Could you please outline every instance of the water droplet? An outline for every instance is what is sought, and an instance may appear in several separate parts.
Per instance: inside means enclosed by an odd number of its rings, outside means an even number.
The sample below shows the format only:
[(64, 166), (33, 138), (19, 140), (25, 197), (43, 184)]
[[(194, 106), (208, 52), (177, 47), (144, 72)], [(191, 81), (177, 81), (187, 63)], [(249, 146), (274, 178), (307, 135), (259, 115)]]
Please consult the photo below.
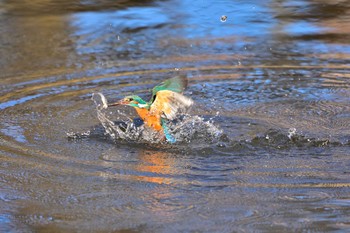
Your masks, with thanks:
[(118, 34), (117, 38), (118, 42), (120, 40), (120, 36)]
[(177, 68), (173, 68), (177, 71), (181, 70), (178, 68)]
[(226, 22), (227, 18), (227, 16), (226, 15), (222, 15), (220, 19), (221, 22)]
[(297, 128), (290, 128), (288, 131), (288, 136), (290, 140), (294, 135), (295, 135), (297, 130), (295, 129)]
[(227, 146), (223, 143), (219, 143), (218, 142), (217, 147), (220, 147), (223, 148)]

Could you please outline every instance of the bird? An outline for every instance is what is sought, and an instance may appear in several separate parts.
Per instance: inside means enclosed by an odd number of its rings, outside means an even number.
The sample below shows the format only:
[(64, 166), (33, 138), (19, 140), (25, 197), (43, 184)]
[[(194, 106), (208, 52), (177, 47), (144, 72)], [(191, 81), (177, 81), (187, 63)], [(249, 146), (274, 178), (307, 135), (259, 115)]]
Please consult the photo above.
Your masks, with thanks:
[(185, 113), (193, 103), (192, 99), (183, 95), (183, 92), (189, 83), (185, 76), (176, 76), (162, 82), (152, 89), (152, 98), (147, 102), (137, 95), (129, 95), (118, 101), (107, 106), (109, 107), (123, 105), (134, 107), (136, 111), (147, 127), (148, 127), (160, 133), (167, 142), (175, 143), (176, 139), (170, 132), (167, 123), (177, 118), (180, 113)]

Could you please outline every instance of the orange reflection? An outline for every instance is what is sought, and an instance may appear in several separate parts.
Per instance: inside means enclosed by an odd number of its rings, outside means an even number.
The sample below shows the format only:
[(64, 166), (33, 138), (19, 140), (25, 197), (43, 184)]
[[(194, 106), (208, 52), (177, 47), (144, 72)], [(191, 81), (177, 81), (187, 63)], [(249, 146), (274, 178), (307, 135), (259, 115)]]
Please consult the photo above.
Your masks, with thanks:
[(177, 203), (177, 194), (172, 187), (171, 183), (172, 184), (177, 181), (173, 178), (176, 171), (177, 163), (179, 160), (172, 154), (166, 152), (166, 148), (164, 148), (163, 151), (150, 151), (146, 150), (140, 151), (139, 156), (139, 162), (135, 168), (140, 174), (135, 178), (139, 181), (147, 182), (155, 184), (160, 184), (153, 187), (149, 189), (148, 194), (144, 197), (146, 201), (145, 206), (147, 209), (151, 211), (163, 221), (165, 216), (171, 220), (177, 212), (175, 211), (185, 207), (181, 204)]
[(175, 161), (169, 154), (159, 151), (145, 151), (141, 151), (139, 156), (140, 158), (140, 162), (134, 169), (140, 172), (144, 173), (148, 173), (143, 176), (138, 176), (137, 179), (148, 182), (160, 184), (170, 184), (172, 179), (164, 176), (171, 174), (172, 172)]

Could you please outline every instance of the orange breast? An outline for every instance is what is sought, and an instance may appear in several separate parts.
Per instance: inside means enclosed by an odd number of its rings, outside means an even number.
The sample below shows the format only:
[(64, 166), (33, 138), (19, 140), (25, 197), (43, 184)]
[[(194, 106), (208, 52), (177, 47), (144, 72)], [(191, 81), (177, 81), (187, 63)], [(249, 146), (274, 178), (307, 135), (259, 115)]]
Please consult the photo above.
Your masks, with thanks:
[(149, 110), (140, 108), (135, 108), (137, 112), (140, 117), (145, 123), (145, 124), (154, 129), (158, 131), (162, 130), (162, 127), (160, 123), (161, 123), (160, 119), (160, 115), (158, 114), (151, 114)]

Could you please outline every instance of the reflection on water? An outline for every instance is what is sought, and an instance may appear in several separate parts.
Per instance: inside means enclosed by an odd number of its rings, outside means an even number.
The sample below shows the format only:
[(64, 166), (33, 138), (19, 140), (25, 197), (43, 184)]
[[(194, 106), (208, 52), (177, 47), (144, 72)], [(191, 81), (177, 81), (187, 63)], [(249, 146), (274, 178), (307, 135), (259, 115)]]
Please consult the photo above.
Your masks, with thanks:
[[(218, 2), (178, 0), (158, 1), (102, 1), (0, 0), (0, 112), (0, 232), (115, 231), (138, 232), (189, 232), (275, 231), (279, 232), (302, 231), (345, 231), (349, 229), (349, 172), (350, 128), (349, 83), (350, 59), (349, 2), (340, 0), (328, 2), (320, 0), (282, 1), (236, 1), (226, 0)], [(150, 94), (148, 90), (164, 79), (179, 74), (189, 77), (189, 87), (185, 93), (196, 102), (191, 112), (194, 130), (180, 137), (192, 136), (175, 145), (140, 143), (124, 140), (112, 140), (100, 123), (90, 94), (100, 92), (112, 101), (134, 92), (148, 100)], [(124, 116), (136, 117), (135, 112), (130, 108), (121, 108)], [(217, 129), (224, 131), (211, 140), (206, 138)], [(111, 119), (118, 116), (114, 110), (106, 113)]]

